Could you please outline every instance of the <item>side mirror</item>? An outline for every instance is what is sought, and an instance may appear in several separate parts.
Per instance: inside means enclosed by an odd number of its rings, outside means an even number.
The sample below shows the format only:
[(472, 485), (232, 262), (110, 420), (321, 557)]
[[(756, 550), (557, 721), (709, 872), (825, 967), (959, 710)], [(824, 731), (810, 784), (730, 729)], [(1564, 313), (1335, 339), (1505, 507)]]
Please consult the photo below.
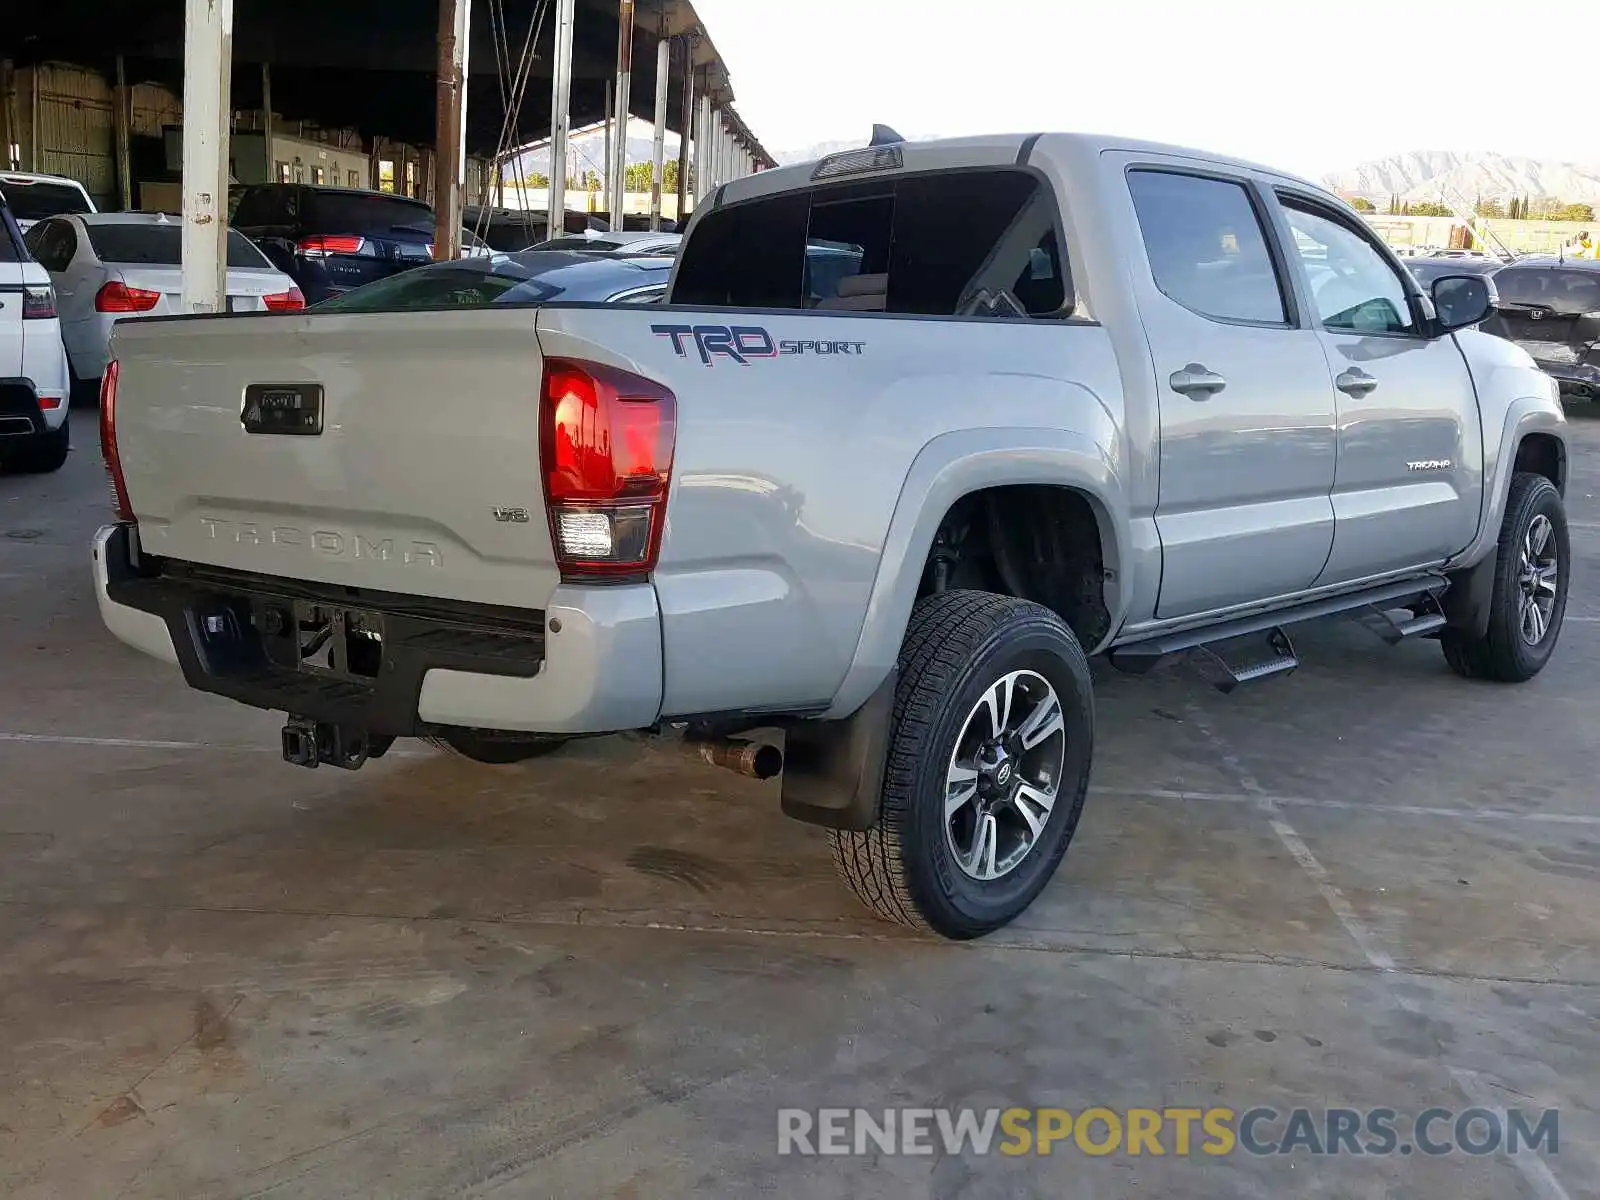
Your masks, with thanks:
[(1450, 275), (1440, 277), (1433, 282), (1431, 291), (1439, 333), (1446, 333), (1477, 324), (1487, 318), (1495, 306), (1498, 297), (1489, 278), (1476, 275)]

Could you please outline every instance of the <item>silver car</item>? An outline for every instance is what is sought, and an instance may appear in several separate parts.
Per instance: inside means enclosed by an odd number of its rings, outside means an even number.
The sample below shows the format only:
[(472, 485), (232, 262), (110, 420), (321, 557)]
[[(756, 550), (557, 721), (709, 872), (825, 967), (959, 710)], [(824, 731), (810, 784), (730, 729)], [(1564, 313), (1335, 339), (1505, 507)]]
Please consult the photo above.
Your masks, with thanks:
[[(24, 240), (30, 253), (49, 273), (55, 291), (64, 342), (75, 380), (81, 387), (97, 386), (107, 359), (107, 346), (115, 323), (128, 316), (167, 315), (181, 312), (182, 273), (181, 269), (182, 217), (153, 213), (76, 213), (44, 219), (29, 229)], [(287, 311), (305, 307), (304, 298), (291, 279), (277, 270), (245, 236), (230, 229), (227, 241), (226, 304), (229, 312)]]

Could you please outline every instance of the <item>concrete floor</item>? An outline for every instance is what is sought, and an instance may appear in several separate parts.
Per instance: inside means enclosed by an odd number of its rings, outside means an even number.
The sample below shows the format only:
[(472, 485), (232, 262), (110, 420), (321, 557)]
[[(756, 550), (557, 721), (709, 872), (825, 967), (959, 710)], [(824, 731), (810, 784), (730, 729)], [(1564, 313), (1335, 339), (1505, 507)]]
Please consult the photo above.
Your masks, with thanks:
[[(84, 548), (106, 505), (91, 412), (75, 417), (78, 450), (58, 477), (0, 477), (0, 1191), (16, 1197), (489, 1196), (1447, 1197), (1456, 1200), (1593, 1196), (1600, 1170), (1600, 744), (1592, 735), (1600, 688), (1600, 421), (1579, 419), (1570, 503), (1578, 575), (1557, 661), (1531, 686), (1507, 688), (1457, 681), (1430, 642), (1391, 649), (1350, 625), (1306, 632), (1298, 674), (1225, 699), (1182, 671), (1144, 680), (1101, 674), (1097, 778), (1078, 837), (1052, 887), (1021, 923), (977, 945), (938, 944), (873, 922), (834, 881), (822, 834), (778, 815), (776, 791), (623, 739), (580, 745), (551, 761), (498, 770), (445, 760), (412, 743), (356, 774), (292, 769), (277, 760), (278, 718), (184, 690), (176, 674), (113, 643), (96, 618)], [(1389, 1107), (1406, 1114), (1479, 1104), (1561, 1109), (1558, 1157), (1086, 1156), (1067, 1146), (1049, 1157), (778, 1157), (777, 1108), (834, 1106)]]

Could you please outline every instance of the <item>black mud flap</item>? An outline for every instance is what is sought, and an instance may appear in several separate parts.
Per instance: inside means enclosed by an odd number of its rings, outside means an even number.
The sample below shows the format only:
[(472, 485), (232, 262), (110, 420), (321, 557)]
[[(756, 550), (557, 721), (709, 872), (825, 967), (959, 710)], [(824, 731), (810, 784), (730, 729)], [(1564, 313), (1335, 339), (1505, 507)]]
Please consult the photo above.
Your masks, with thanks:
[(897, 673), (893, 670), (869, 699), (851, 717), (836, 721), (801, 721), (787, 728), (781, 806), (787, 816), (803, 822), (836, 829), (867, 830), (877, 823), (891, 728)]

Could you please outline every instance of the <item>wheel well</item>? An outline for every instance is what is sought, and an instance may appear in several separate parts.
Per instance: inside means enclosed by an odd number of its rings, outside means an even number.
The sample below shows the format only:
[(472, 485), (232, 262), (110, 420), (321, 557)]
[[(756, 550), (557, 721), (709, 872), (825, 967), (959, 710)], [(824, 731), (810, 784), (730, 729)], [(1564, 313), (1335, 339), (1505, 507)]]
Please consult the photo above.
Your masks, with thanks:
[(1066, 621), (1086, 651), (1093, 649), (1109, 632), (1110, 616), (1105, 596), (1107, 575), (1103, 542), (1094, 507), (1086, 495), (1074, 489), (1047, 485), (1015, 485), (985, 489), (967, 494), (951, 506), (938, 526), (919, 587), (919, 597), (953, 588), (973, 588), (1032, 600), (1052, 609)]
[(1561, 443), (1555, 436), (1542, 433), (1532, 433), (1524, 437), (1518, 445), (1514, 466), (1514, 472), (1530, 472), (1545, 476), (1564, 495), (1566, 464)]

